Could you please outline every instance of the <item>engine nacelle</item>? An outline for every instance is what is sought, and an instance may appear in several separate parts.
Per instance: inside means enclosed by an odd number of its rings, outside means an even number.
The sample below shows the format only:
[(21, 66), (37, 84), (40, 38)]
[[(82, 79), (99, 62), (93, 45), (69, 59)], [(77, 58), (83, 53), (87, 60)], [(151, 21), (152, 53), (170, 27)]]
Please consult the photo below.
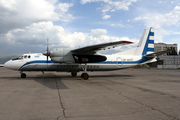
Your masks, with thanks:
[(70, 49), (66, 49), (61, 48), (57, 49), (54, 49), (50, 51), (50, 55), (51, 59), (53, 62), (64, 63), (64, 62), (69, 63), (74, 63), (75, 62), (73, 57), (71, 53), (71, 50)]
[(72, 53), (70, 49), (65, 49), (59, 48), (61, 49), (54, 49), (50, 51), (50, 56), (52, 61), (58, 63), (88, 63), (101, 62), (106, 60), (107, 58), (104, 56), (96, 54), (78, 54)]
[(77, 54), (73, 54), (74, 60), (75, 58), (75, 63), (90, 63), (99, 62), (106, 61), (107, 60), (106, 56), (99, 55), (95, 54), (97, 55), (92, 54), (94, 55), (89, 55)]
[(63, 57), (64, 55), (64, 49), (60, 48), (61, 49), (54, 49), (50, 51), (50, 57)]

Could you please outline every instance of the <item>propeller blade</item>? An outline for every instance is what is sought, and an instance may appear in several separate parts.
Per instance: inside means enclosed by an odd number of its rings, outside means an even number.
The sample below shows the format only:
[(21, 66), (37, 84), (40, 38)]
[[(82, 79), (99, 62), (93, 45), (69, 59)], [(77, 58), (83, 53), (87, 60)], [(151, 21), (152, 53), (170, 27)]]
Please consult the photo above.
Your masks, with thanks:
[(49, 50), (48, 45), (49, 39), (47, 37), (47, 53), (49, 53)]
[(48, 43), (49, 41), (48, 37), (47, 39), (47, 71), (48, 69), (48, 56), (50, 55)]
[(47, 57), (47, 64), (48, 62), (48, 55)]

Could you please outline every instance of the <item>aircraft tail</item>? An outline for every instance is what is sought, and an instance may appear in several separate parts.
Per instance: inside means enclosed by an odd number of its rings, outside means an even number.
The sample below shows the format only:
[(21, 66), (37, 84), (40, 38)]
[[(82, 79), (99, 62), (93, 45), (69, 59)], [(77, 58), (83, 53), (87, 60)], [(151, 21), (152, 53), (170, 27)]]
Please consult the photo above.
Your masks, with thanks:
[(154, 29), (151, 27), (146, 27), (142, 36), (136, 48), (135, 48), (125, 51), (124, 51), (116, 54), (121, 55), (128, 55), (126, 54), (131, 55), (144, 55), (154, 53)]
[(136, 50), (134, 54), (135, 55), (144, 55), (149, 54), (154, 52), (154, 29), (151, 27), (146, 27), (142, 36), (139, 42), (137, 48), (136, 46)]

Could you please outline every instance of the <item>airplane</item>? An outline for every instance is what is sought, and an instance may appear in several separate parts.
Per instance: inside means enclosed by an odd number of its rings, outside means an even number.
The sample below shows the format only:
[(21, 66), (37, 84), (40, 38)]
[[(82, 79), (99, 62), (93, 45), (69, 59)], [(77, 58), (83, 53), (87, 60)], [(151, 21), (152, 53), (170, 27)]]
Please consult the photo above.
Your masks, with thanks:
[(139, 65), (154, 62), (156, 61), (156, 56), (166, 53), (172, 50), (169, 49), (167, 50), (154, 53), (154, 28), (150, 27), (146, 27), (142, 36), (137, 46), (137, 47), (121, 52), (116, 53), (111, 55), (104, 55), (97, 52), (99, 51), (117, 47), (121, 45), (125, 45), (133, 43), (129, 41), (121, 41), (106, 43), (95, 45), (88, 46), (80, 48), (74, 49), (69, 49), (59, 48), (53, 49), (49, 51), (48, 45), (47, 43), (47, 48), (46, 52), (42, 53), (24, 54), (20, 56), (17, 58), (7, 61), (4, 65), (4, 67), (14, 70), (16, 70), (20, 71), (21, 77), (22, 78), (26, 78), (26, 73), (25, 75), (24, 71), (42, 71), (43, 75), (45, 71), (69, 72), (71, 72), (72, 77), (73, 76), (77, 76), (77, 72), (84, 71), (81, 75), (81, 79), (87, 80), (90, 78), (87, 72), (88, 71), (108, 71), (129, 68)]

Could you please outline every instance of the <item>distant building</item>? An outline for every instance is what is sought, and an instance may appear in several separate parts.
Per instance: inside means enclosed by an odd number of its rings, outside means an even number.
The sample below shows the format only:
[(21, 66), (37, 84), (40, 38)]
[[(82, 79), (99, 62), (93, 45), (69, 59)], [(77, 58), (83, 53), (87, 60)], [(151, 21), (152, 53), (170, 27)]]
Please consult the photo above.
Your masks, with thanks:
[(172, 55), (174, 56), (159, 56), (159, 59), (162, 60), (163, 60), (163, 64), (162, 65), (158, 65), (158, 68), (180, 68), (180, 56), (176, 56)]
[[(155, 43), (154, 46), (154, 52), (157, 52), (165, 50), (168, 48), (174, 48), (177, 54), (177, 44), (171, 44), (159, 43)], [(161, 56), (167, 56), (167, 53), (166, 53)]]
[(163, 60), (163, 65), (180, 65), (180, 56), (159, 56), (159, 59), (162, 60)]

